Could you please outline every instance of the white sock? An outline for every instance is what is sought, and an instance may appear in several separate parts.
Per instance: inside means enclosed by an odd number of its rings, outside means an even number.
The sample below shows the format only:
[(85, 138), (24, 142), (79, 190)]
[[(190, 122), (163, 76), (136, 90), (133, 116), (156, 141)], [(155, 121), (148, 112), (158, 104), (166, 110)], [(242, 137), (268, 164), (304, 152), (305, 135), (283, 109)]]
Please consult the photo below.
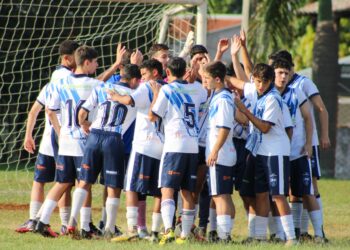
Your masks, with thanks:
[(218, 215), (217, 218), (218, 234), (219, 238), (225, 240), (230, 234), (231, 220), (231, 216), (229, 215)]
[(182, 216), (183, 208), (183, 202), (180, 192), (178, 193), (177, 208), (177, 209), (179, 216)]
[[(88, 194), (89, 193), (85, 190), (81, 188), (76, 188), (76, 189), (73, 193), (72, 205), (71, 214), (71, 219), (74, 219), (74, 223), (76, 223), (78, 214)], [(72, 226), (77, 226), (75, 225), (69, 225)], [(72, 223), (72, 221), (69, 222)]]
[(57, 202), (53, 200), (47, 199), (44, 202), (42, 212), (40, 219), (41, 222), (45, 224), (49, 224), (50, 218), (54, 210), (57, 205)]
[(193, 208), (193, 210), (187, 209), (183, 209), (182, 214), (182, 228), (181, 237), (184, 238), (188, 236), (190, 234), (194, 219), (194, 215), (195, 211)]
[(323, 234), (322, 225), (323, 227), (322, 216), (321, 210), (314, 210), (316, 211), (309, 212), (310, 219), (312, 223), (314, 230), (315, 236), (319, 236), (321, 237), (325, 236)]
[(44, 208), (43, 204), (42, 204), (39, 210), (36, 215), (35, 219), (37, 220), (40, 219), (40, 218), (42, 214), (43, 208)]
[(159, 232), (160, 230), (160, 229), (162, 222), (162, 218), (161, 213), (157, 213), (153, 212), (152, 217), (152, 232)]
[(119, 198), (111, 198), (107, 197), (106, 202), (105, 213), (106, 211), (106, 217), (105, 230), (108, 229), (113, 235), (115, 232), (115, 226), (117, 215), (117, 211), (119, 206), (119, 202), (120, 202)]
[(90, 227), (89, 224), (91, 221), (91, 207), (82, 207), (80, 210), (80, 221), (81, 229), (83, 229), (88, 232), (90, 231)]
[(301, 225), (301, 220), (303, 209), (303, 204), (300, 202), (292, 202), (291, 204), (290, 202), (291, 212), (293, 217), (293, 221), (295, 228), (296, 228), (300, 229)]
[(210, 227), (210, 231), (216, 231), (217, 229), (217, 218), (216, 209), (210, 208), (209, 213), (209, 219)]
[(58, 209), (60, 210), (59, 211), (61, 220), (61, 225), (67, 226), (68, 224), (69, 219), (70, 217), (71, 207), (62, 207)]
[(167, 199), (161, 202), (161, 212), (162, 218), (164, 225), (165, 230), (172, 228), (173, 216), (174, 218), (175, 210), (175, 204), (174, 200), (170, 199)]
[(234, 227), (234, 225), (235, 219), (231, 217), (230, 231), (229, 229), (230, 235), (232, 231)]
[[(281, 221), (281, 217), (279, 216), (275, 216), (274, 217), (273, 216), (274, 222), (276, 226), (276, 238), (278, 238), (284, 241), (286, 239), (285, 234), (285, 232)], [(294, 231), (294, 226), (293, 229)]]
[(266, 240), (267, 229), (268, 223), (268, 217), (256, 216), (255, 219), (255, 239), (262, 240)]
[(37, 217), (38, 212), (40, 209), (43, 203), (38, 201), (30, 201), (29, 215), (29, 219), (31, 220), (35, 220)]
[(272, 235), (276, 235), (277, 233), (277, 226), (275, 220), (275, 216), (274, 218), (270, 212), (269, 214), (268, 220), (268, 224), (269, 234)]
[(135, 229), (137, 228), (138, 209), (138, 208), (139, 207), (127, 207), (126, 217), (127, 219), (128, 231), (131, 232)]
[(309, 214), (307, 210), (308, 209), (303, 209), (301, 220), (301, 225), (300, 230), (301, 234), (306, 233), (308, 232), (309, 222)]
[(316, 200), (319, 206), (321, 212), (322, 220), (323, 222), (323, 204), (321, 198), (321, 197), (319, 194), (317, 197), (316, 195)]
[(297, 239), (296, 238), (295, 232), (294, 228), (293, 217), (291, 214), (289, 215), (282, 216), (280, 217), (284, 232), (285, 232), (287, 240)]
[(193, 224), (195, 224), (196, 218), (198, 214), (199, 208), (199, 204), (197, 204), (199, 203), (195, 204), (194, 215), (194, 219)]
[(101, 212), (101, 220), (105, 226), (106, 224), (107, 216), (106, 207), (104, 207), (106, 206), (102, 207)]
[(249, 213), (248, 216), (248, 237), (254, 238), (255, 236), (255, 227), (256, 215), (254, 214)]

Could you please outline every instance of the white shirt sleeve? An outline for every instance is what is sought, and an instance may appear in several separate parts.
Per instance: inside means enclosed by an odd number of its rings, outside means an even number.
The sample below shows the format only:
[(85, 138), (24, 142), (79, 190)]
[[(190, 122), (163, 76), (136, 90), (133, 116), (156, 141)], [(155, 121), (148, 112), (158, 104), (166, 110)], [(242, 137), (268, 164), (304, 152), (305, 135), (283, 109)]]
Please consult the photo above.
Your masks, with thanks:
[(300, 89), (296, 88), (294, 89), (298, 100), (299, 107), (301, 107), (306, 101), (307, 103), (307, 97), (305, 95)]
[(244, 97), (248, 99), (250, 103), (254, 101), (254, 97), (256, 90), (255, 84), (253, 83), (247, 82), (246, 84), (245, 82), (243, 89)]
[(154, 113), (158, 116), (163, 118), (164, 117), (169, 104), (165, 93), (166, 89), (165, 91), (166, 86), (165, 86), (161, 88), (159, 92), (158, 97), (152, 109), (153, 114)]
[(60, 110), (60, 103), (61, 99), (60, 98), (60, 94), (61, 88), (59, 83), (54, 85), (53, 84), (52, 89), (51, 96), (48, 104), (47, 105), (48, 109), (58, 111), (56, 110)]
[(94, 109), (98, 104), (98, 93), (99, 87), (95, 87), (88, 98), (87, 99), (82, 106), (82, 108), (88, 111), (90, 111)]
[(319, 93), (319, 91), (317, 87), (313, 81), (307, 78), (304, 78), (302, 83), (302, 87), (303, 91), (307, 97), (307, 98), (311, 98), (312, 96), (320, 94)]
[(219, 128), (224, 128), (231, 129), (233, 125), (234, 119), (234, 111), (233, 100), (232, 102), (226, 99), (222, 99), (219, 104), (218, 107), (218, 112), (216, 120), (216, 127)]
[(274, 96), (270, 96), (266, 98), (265, 108), (262, 116), (262, 120), (275, 124), (277, 123), (280, 115), (282, 114), (281, 109), (278, 102)]
[(293, 124), (289, 109), (288, 108), (287, 104), (283, 101), (282, 100), (283, 106), (283, 111), (282, 109), (283, 115), (283, 120), (285, 129), (286, 128), (294, 127)]
[(46, 100), (47, 88), (48, 84), (46, 84), (41, 90), (36, 100), (39, 103), (43, 106), (47, 105), (46, 104)]
[(130, 95), (130, 96), (133, 100), (134, 106), (137, 108), (144, 108), (149, 107), (151, 103), (153, 98), (153, 94), (151, 89), (149, 85), (146, 85), (149, 83), (143, 83), (131, 94)]

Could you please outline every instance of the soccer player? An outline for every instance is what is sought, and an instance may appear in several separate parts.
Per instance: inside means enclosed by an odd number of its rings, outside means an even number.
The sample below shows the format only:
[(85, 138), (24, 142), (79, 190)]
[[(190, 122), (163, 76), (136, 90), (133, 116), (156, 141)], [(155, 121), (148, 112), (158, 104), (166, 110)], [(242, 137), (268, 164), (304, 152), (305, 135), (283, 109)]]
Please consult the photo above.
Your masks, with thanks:
[[(49, 221), (52, 213), (62, 195), (74, 182), (77, 176), (78, 169), (81, 167), (81, 162), (83, 154), (83, 150), (86, 139), (85, 129), (81, 128), (78, 123), (78, 112), (82, 105), (90, 94), (93, 88), (101, 82), (87, 76), (90, 74), (94, 74), (98, 65), (97, 60), (98, 54), (96, 50), (87, 46), (81, 46), (76, 50), (74, 55), (77, 66), (75, 73), (61, 80), (54, 86), (57, 89), (53, 93), (47, 108), (47, 112), (51, 122), (59, 138), (59, 148), (56, 169), (55, 185), (51, 189), (48, 194), (43, 205), (43, 210), (39, 221), (37, 225), (36, 230), (44, 236), (53, 237), (58, 237), (50, 228)], [(91, 214), (91, 208), (87, 207), (83, 214), (81, 222), (84, 226), (84, 230), (91, 231), (89, 226)], [(59, 109), (61, 112), (61, 126), (58, 120), (56, 113)]]
[[(57, 143), (54, 139), (54, 132), (46, 114), (45, 117), (45, 127), (39, 149), (39, 153), (35, 165), (34, 179), (31, 194), (31, 200), (29, 208), (29, 220), (15, 230), (16, 232), (23, 233), (35, 230), (37, 216), (44, 200), (44, 187), (45, 183), (54, 181), (55, 173), (55, 158), (58, 148)], [(24, 143), (24, 149), (33, 155), (35, 149), (36, 149), (34, 140), (32, 135), (38, 114), (48, 103), (51, 85), (46, 84), (40, 92), (28, 115), (28, 119), (26, 129), (26, 133)], [(66, 40), (59, 45), (59, 52), (61, 60), (60, 66), (53, 72), (50, 82), (53, 82), (72, 74), (72, 70), (75, 68), (74, 51), (80, 46), (76, 41)], [(70, 212), (70, 190), (68, 190), (59, 202), (61, 222), (61, 233), (65, 234)]]
[(279, 93), (274, 87), (272, 82), (274, 78), (274, 72), (272, 68), (265, 64), (258, 64), (254, 67), (253, 74), (253, 78), (258, 96), (253, 109), (253, 113), (242, 103), (238, 97), (235, 97), (235, 103), (242, 113), (246, 115), (254, 127), (249, 136), (246, 147), (250, 152), (247, 159), (247, 164), (243, 179), (241, 190), (241, 194), (247, 196), (255, 196), (255, 205), (254, 210), (256, 211), (255, 226), (255, 240), (266, 240), (266, 233), (268, 218), (268, 214), (270, 209), (269, 202), (269, 193), (275, 202), (281, 215), (282, 224), (287, 237), (287, 245), (292, 245), (296, 243), (294, 230), (293, 219), (287, 202), (285, 198), (286, 192), (284, 183), (289, 180), (284, 180), (285, 176), (282, 170), (287, 170), (289, 166), (290, 143), (284, 127), (282, 108), (282, 99)]
[(149, 109), (153, 99), (153, 93), (150, 86), (150, 81), (156, 81), (162, 85), (166, 84), (162, 79), (162, 65), (157, 59), (151, 59), (143, 62), (140, 67), (143, 83), (135, 92), (130, 95), (120, 95), (115, 92), (110, 92), (111, 99), (127, 105), (131, 105), (137, 108), (137, 113), (135, 129), (135, 133), (131, 155), (127, 170), (125, 187), (127, 200), (127, 215), (128, 233), (111, 240), (116, 242), (125, 241), (129, 241), (135, 238), (139, 237), (136, 226), (138, 215), (139, 217), (138, 205), (138, 193), (140, 193), (154, 196), (155, 200), (152, 217), (152, 229), (150, 241), (154, 242), (158, 242), (158, 236), (161, 224), (160, 203), (160, 198), (161, 194), (157, 184), (158, 178), (160, 159), (162, 154), (164, 138), (161, 120), (156, 122), (150, 122), (148, 115)]
[(231, 91), (225, 88), (224, 81), (226, 73), (226, 66), (222, 63), (217, 61), (207, 64), (204, 68), (203, 79), (208, 88), (214, 91), (214, 95), (210, 103), (208, 115), (208, 128), (206, 143), (206, 152), (207, 164), (209, 167), (209, 184), (210, 194), (216, 206), (218, 233), (220, 241), (225, 242), (231, 241), (230, 233), (233, 226), (231, 221), (232, 209), (232, 201), (231, 196), (233, 189), (233, 167), (236, 162), (236, 152), (232, 141), (234, 118), (234, 105)]
[(169, 60), (169, 47), (165, 44), (153, 44), (148, 53), (149, 58), (159, 60), (157, 61), (161, 62), (163, 69), (163, 78), (167, 77), (166, 76), (165, 73), (166, 67), (167, 69), (167, 64)]
[[(135, 116), (135, 109), (116, 102), (108, 101), (106, 89), (111, 89), (130, 94), (132, 90), (130, 87), (135, 88), (138, 84), (141, 76), (137, 65), (126, 65), (121, 72), (121, 80), (118, 84), (102, 83), (95, 87), (89, 97), (80, 109), (78, 117), (80, 126), (89, 134), (89, 126), (91, 130), (86, 142), (78, 186), (74, 193), (71, 218), (70, 218), (68, 230), (74, 233), (77, 222), (77, 216), (91, 188), (91, 184), (95, 183), (100, 172), (103, 171), (104, 179), (104, 183), (107, 187), (108, 197), (107, 196), (106, 207), (107, 219), (105, 227), (105, 237), (110, 238), (114, 235), (117, 212), (121, 190), (123, 186), (125, 170), (124, 165), (124, 145), (122, 139), (122, 125), (132, 123)], [(89, 113), (95, 109), (97, 107), (97, 116), (91, 125), (86, 119)], [(81, 228), (81, 235), (90, 233), (85, 228)]]
[[(323, 242), (324, 235), (322, 228), (322, 215), (320, 209), (313, 192), (312, 176), (310, 163), (309, 160), (312, 154), (312, 136), (313, 132), (312, 121), (309, 105), (306, 97), (302, 91), (298, 88), (293, 88), (287, 85), (289, 79), (289, 75), (291, 71), (291, 66), (289, 62), (281, 58), (274, 61), (272, 65), (275, 71), (275, 86), (280, 91), (283, 98), (287, 104), (294, 124), (293, 135), (291, 143), (291, 152), (290, 156), (291, 164), (291, 174), (290, 178), (291, 184), (291, 195), (298, 197), (302, 197), (305, 207), (308, 209), (309, 215), (313, 225), (315, 234), (315, 241), (319, 242)], [(300, 231), (301, 213), (295, 209), (292, 209), (295, 227), (296, 229), (296, 234), (300, 236)]]
[[(316, 198), (322, 213), (322, 203), (320, 194), (318, 188), (317, 181), (321, 178), (321, 173), (319, 157), (319, 146), (324, 150), (330, 147), (330, 142), (328, 134), (328, 113), (316, 85), (309, 78), (300, 75), (294, 72), (294, 66), (291, 54), (285, 50), (281, 50), (269, 56), (270, 64), (272, 64), (275, 59), (280, 57), (288, 61), (292, 65), (291, 72), (291, 78), (289, 81), (288, 85), (294, 88), (298, 88), (302, 90), (310, 102), (311, 112), (313, 124), (314, 131), (312, 140), (313, 148), (313, 153), (311, 157), (312, 176), (314, 191)], [(308, 213), (307, 209), (304, 209), (302, 214), (301, 233), (301, 238), (306, 240), (311, 238), (308, 232)], [(320, 137), (320, 141), (318, 138), (317, 130), (315, 121), (314, 110), (318, 113), (321, 130)], [(298, 206), (298, 210), (300, 210), (302, 206)]]
[(195, 190), (196, 180), (198, 145), (198, 111), (200, 103), (206, 102), (207, 96), (207, 91), (203, 89), (200, 84), (189, 84), (182, 80), (186, 70), (186, 63), (182, 58), (174, 57), (168, 63), (166, 72), (169, 82), (170, 83), (159, 89), (159, 85), (151, 84), (154, 96), (149, 114), (149, 119), (154, 122), (161, 117), (164, 125), (165, 142), (160, 165), (159, 180), (162, 195), (161, 212), (165, 229), (165, 233), (158, 244), (163, 245), (174, 240), (174, 233), (172, 229), (172, 223), (175, 211), (174, 190), (181, 190), (183, 201), (182, 228), (181, 237), (175, 241), (180, 244), (186, 243), (193, 223), (194, 215), (194, 201), (191, 192)]

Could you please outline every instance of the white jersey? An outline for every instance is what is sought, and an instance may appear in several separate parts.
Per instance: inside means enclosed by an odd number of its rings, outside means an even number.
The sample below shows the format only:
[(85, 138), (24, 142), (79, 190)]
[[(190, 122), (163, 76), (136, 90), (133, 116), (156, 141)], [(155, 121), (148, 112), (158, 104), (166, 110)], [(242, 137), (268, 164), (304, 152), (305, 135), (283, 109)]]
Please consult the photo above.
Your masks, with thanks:
[(163, 86), (160, 90), (157, 100), (153, 107), (152, 112), (163, 119), (165, 139), (164, 146), (164, 152), (193, 153), (198, 153), (198, 118), (199, 106), (207, 100), (207, 91), (198, 83), (188, 84), (184, 81), (178, 80)]
[(149, 82), (145, 82), (138, 87), (130, 96), (133, 100), (133, 104), (137, 110), (135, 129), (134, 137), (133, 142), (133, 149), (137, 152), (148, 156), (153, 158), (160, 159), (162, 154), (163, 149), (164, 137), (164, 130), (161, 117), (155, 122), (150, 122), (148, 115), (149, 109), (153, 99), (153, 93), (151, 88)]
[(93, 121), (90, 128), (105, 131), (111, 132), (115, 132), (121, 134), (126, 131), (135, 119), (136, 115), (136, 109), (130, 106), (129, 106), (108, 100), (107, 90), (114, 90), (120, 93), (130, 95), (133, 91), (127, 84), (123, 83), (111, 84), (113, 83), (102, 83), (95, 87), (89, 97), (86, 101), (82, 106), (82, 108), (89, 112), (90, 112), (97, 108), (96, 112), (96, 117)]
[(212, 99), (214, 95), (214, 91), (212, 91), (211, 90), (210, 95), (207, 99), (207, 101), (201, 104), (200, 103), (199, 112), (199, 130), (198, 143), (200, 147), (206, 147), (207, 129), (208, 118), (208, 114), (210, 102)]
[(290, 155), (290, 143), (287, 135), (285, 129), (285, 124), (283, 114), (283, 102), (279, 92), (276, 90), (272, 84), (262, 95), (257, 98), (253, 111), (254, 116), (260, 119), (268, 122), (272, 124), (272, 125), (268, 133), (263, 133), (254, 126), (252, 124), (252, 130), (248, 137), (246, 148), (254, 155), (258, 155), (256, 154), (267, 156), (279, 155), (288, 156)]
[[(39, 94), (36, 101), (40, 103), (44, 107), (48, 105), (51, 96), (54, 89), (52, 84), (68, 76), (72, 74), (72, 71), (68, 68), (64, 66), (60, 65), (56, 69), (52, 74), (50, 81), (50, 83), (46, 84), (42, 89)], [(53, 131), (53, 129), (51, 125), (47, 114), (45, 112), (45, 126), (39, 148), (39, 153), (50, 156), (54, 157), (54, 153), (52, 145), (51, 135)], [(57, 116), (59, 121), (60, 121), (60, 116), (58, 112)]]
[(287, 86), (282, 95), (283, 100), (285, 101), (289, 109), (289, 112), (292, 118), (293, 128), (293, 134), (291, 142), (291, 149), (290, 160), (294, 160), (299, 158), (302, 156), (301, 151), (305, 144), (306, 140), (306, 133), (304, 120), (300, 111), (300, 107), (307, 102), (307, 99), (303, 92), (297, 88), (292, 88)]
[(212, 150), (217, 140), (220, 128), (224, 128), (229, 130), (229, 133), (224, 143), (220, 149), (218, 153), (217, 164), (232, 167), (236, 164), (236, 151), (232, 139), (233, 135), (234, 115), (234, 104), (231, 92), (227, 89), (223, 89), (218, 92), (214, 93), (214, 97), (212, 99), (210, 103), (208, 116), (208, 123), (206, 145), (206, 157), (207, 159)]
[[(80, 109), (86, 100), (90, 95), (93, 89), (102, 82), (95, 79), (91, 78), (84, 74), (72, 75), (60, 80), (55, 86), (56, 90), (52, 95), (48, 108), (52, 110), (61, 110), (61, 128), (59, 140), (59, 155), (74, 156), (83, 156), (83, 150), (86, 140), (86, 135), (80, 127), (78, 121), (78, 114)], [(93, 119), (93, 114), (89, 113), (89, 122)]]
[[(304, 76), (302, 76), (298, 74), (294, 74), (292, 79), (291, 80), (287, 85), (293, 88), (299, 88), (305, 95), (309, 100), (315, 95), (319, 95), (319, 91), (317, 87), (314, 82), (310, 79)], [(312, 142), (313, 146), (315, 146), (319, 145), (319, 143), (316, 125), (314, 111), (313, 105), (311, 101), (309, 103), (311, 116), (313, 125), (313, 129)]]

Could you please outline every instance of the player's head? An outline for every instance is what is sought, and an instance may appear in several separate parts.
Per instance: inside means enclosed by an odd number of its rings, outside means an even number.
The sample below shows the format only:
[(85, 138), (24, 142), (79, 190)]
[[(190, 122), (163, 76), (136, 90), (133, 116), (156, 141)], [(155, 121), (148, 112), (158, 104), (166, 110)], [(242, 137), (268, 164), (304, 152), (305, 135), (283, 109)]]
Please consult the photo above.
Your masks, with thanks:
[(94, 48), (89, 46), (85, 45), (81, 46), (76, 50), (74, 55), (77, 66), (78, 67), (82, 68), (85, 72), (87, 74), (94, 74), (98, 66), (97, 60), (98, 58), (98, 53)]
[(61, 59), (61, 64), (68, 67), (72, 69), (76, 67), (75, 59), (74, 54), (75, 51), (79, 46), (78, 42), (71, 40), (66, 40), (62, 42), (59, 47), (59, 52)]
[(215, 89), (219, 87), (222, 88), (224, 85), (225, 78), (226, 72), (226, 67), (222, 62), (218, 61), (214, 61), (204, 66), (203, 73), (203, 79), (204, 85), (206, 85), (208, 89)]
[(154, 59), (150, 59), (150, 60), (144, 60), (140, 66), (140, 70), (143, 82), (144, 81), (145, 81), (161, 79), (162, 77), (163, 70), (162, 65), (158, 60)]
[(284, 89), (289, 80), (291, 69), (292, 66), (291, 66), (290, 62), (289, 62), (281, 57), (274, 60), (272, 66), (274, 70), (275, 77), (274, 81), (275, 85), (278, 89)]
[(289, 62), (292, 68), (294, 65), (292, 55), (286, 50), (281, 50), (269, 55), (269, 65), (272, 65), (274, 61), (280, 58), (281, 58)]
[[(205, 46), (201, 45), (194, 45), (191, 49), (190, 53), (191, 61), (192, 64), (195, 63), (204, 64), (208, 63), (207, 60), (206, 54), (208, 54), (208, 51)], [(193, 67), (195, 65), (190, 65)]]
[(165, 44), (153, 44), (149, 51), (149, 58), (158, 60), (162, 65), (164, 70), (165, 70), (169, 59), (169, 47)]
[(130, 88), (135, 89), (138, 87), (141, 77), (141, 75), (140, 70), (138, 66), (134, 64), (127, 64), (122, 68), (120, 73), (121, 75), (121, 81), (128, 83)]
[(185, 75), (186, 69), (186, 63), (184, 59), (180, 57), (174, 57), (170, 59), (167, 65), (166, 72), (167, 75), (170, 82), (173, 79), (180, 79)]
[(254, 66), (252, 73), (254, 83), (256, 87), (257, 91), (259, 95), (263, 94), (269, 87), (271, 83), (274, 79), (274, 71), (272, 67), (268, 65), (263, 63), (259, 63)]

